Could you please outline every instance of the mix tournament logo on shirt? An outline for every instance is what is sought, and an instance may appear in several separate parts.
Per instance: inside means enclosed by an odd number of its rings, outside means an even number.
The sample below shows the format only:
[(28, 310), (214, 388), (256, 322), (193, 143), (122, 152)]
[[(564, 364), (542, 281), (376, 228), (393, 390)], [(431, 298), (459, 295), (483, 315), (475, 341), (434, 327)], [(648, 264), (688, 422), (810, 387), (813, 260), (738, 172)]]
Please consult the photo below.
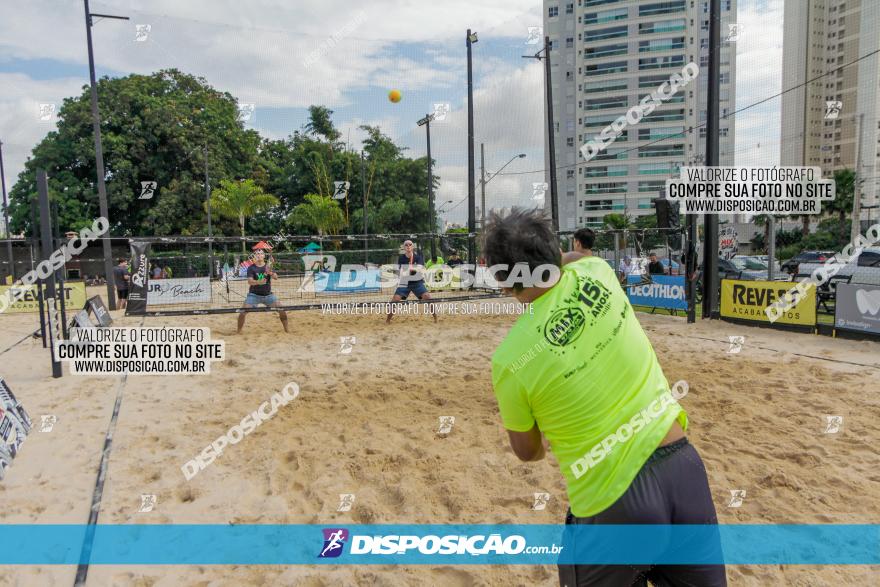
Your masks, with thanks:
[(577, 279), (577, 287), (568, 297), (571, 304), (554, 312), (548, 321), (544, 324), (543, 333), (545, 340), (551, 344), (550, 352), (558, 352), (552, 347), (559, 347), (559, 354), (565, 354), (564, 347), (576, 342), (587, 326), (591, 327), (610, 310), (610, 291), (601, 281), (581, 274)]

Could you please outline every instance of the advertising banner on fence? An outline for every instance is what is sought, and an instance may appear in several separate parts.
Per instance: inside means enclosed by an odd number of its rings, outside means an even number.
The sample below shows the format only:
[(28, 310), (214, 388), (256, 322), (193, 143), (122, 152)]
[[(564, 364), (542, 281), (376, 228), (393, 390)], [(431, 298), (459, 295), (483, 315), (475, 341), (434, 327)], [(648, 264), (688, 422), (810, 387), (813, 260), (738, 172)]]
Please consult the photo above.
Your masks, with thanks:
[(835, 316), (835, 326), (840, 329), (871, 333), (880, 335), (880, 286), (872, 285), (838, 283), (836, 289)]
[[(771, 323), (765, 311), (767, 307), (785, 294), (793, 285), (789, 282), (734, 280), (723, 279), (721, 283), (721, 317)], [(817, 305), (815, 288), (810, 288), (807, 296), (800, 298), (794, 306), (780, 317), (777, 322), (784, 324), (815, 326), (817, 321)]]
[(210, 302), (211, 298), (210, 277), (200, 277), (198, 278), (179, 278), (150, 280), (147, 289), (147, 305), (163, 305), (196, 302)]
[[(675, 276), (651, 275), (652, 283), (627, 288), (627, 293), (631, 304), (636, 305), (659, 308), (687, 310), (687, 301), (685, 291), (685, 276)], [(628, 284), (638, 283), (642, 282), (642, 276), (636, 275), (629, 275)]]
[(145, 314), (147, 305), (147, 288), (149, 284), (148, 257), (150, 243), (138, 241), (130, 241), (130, 247), (133, 260), (131, 272), (131, 282), (126, 311), (126, 315), (141, 315)]
[[(23, 289), (24, 291), (23, 295), (10, 305), (6, 311), (12, 313), (35, 312), (39, 311), (38, 295), (37, 286), (33, 285), (11, 286), (0, 286), (0, 296), (6, 295), (7, 290), (14, 290), (9, 293), (14, 294)], [(64, 297), (66, 308), (74, 308), (78, 309), (84, 307), (86, 300), (86, 291), (85, 284), (81, 282), (64, 282)]]

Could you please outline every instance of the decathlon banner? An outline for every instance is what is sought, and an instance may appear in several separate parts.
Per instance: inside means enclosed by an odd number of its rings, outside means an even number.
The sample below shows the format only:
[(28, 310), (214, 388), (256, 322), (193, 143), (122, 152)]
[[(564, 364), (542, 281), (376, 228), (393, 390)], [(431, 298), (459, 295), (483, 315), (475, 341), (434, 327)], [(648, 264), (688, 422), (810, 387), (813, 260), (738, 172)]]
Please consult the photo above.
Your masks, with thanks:
[[(636, 286), (631, 286), (626, 289), (631, 304), (650, 307), (681, 310), (687, 310), (687, 301), (685, 293), (685, 276), (673, 276), (651, 275), (652, 283)], [(640, 283), (643, 277), (639, 275), (629, 275), (628, 284)]]
[(836, 287), (835, 312), (835, 326), (840, 329), (876, 334), (880, 334), (880, 286), (870, 285), (838, 283)]
[[(39, 312), (39, 306), (37, 284), (32, 285), (12, 286), (0, 286), (0, 296), (6, 296), (9, 290), (9, 299), (17, 299), (5, 310), (10, 313)], [(82, 308), (86, 301), (86, 291), (85, 284), (81, 282), (65, 282), (63, 290), (65, 308)], [(18, 294), (22, 289), (24, 294)], [(56, 292), (61, 288), (56, 287)]]
[(749, 564), (880, 565), (880, 525), (647, 525), (331, 525), (135, 525), (28, 525), (1, 525), (5, 545), (0, 551), (0, 564), (187, 565), (231, 564), (313, 564), (351, 565), (378, 564), (482, 565), (491, 564)]
[(163, 305), (196, 302), (211, 302), (211, 296), (210, 277), (200, 277), (198, 278), (184, 278), (162, 279), (149, 281), (147, 287), (147, 305)]
[[(723, 279), (721, 283), (721, 316), (736, 319), (771, 323), (765, 311), (767, 307), (782, 297), (793, 286), (790, 282), (737, 280)], [(811, 287), (807, 291), (807, 295), (801, 296), (795, 291), (794, 295), (800, 297), (793, 307), (781, 315), (777, 322), (784, 324), (815, 326), (817, 322), (817, 304), (815, 288)]]
[(133, 259), (130, 289), (126, 309), (126, 315), (145, 315), (147, 306), (147, 290), (149, 282), (148, 259), (148, 253), (151, 243), (139, 241), (130, 241), (131, 254)]

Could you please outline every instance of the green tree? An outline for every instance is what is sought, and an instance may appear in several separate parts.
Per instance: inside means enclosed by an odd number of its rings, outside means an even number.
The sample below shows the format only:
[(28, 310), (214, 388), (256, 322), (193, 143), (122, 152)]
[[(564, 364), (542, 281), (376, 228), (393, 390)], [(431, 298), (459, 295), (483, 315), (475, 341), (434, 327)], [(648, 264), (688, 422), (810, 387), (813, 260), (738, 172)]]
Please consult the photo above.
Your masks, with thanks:
[(612, 213), (604, 216), (603, 219), (603, 223), (606, 228), (620, 230), (629, 228), (631, 224), (629, 218), (623, 214)]
[(335, 128), (332, 118), (333, 111), (323, 106), (313, 105), (309, 107), (309, 119), (304, 128), (307, 133), (321, 137), (331, 146), (331, 149), (336, 146), (342, 134)]
[[(245, 236), (245, 225), (246, 219), (259, 213), (264, 212), (279, 204), (279, 200), (275, 196), (265, 193), (252, 179), (236, 181), (222, 180), (219, 188), (212, 191), (210, 201), (212, 211), (216, 211), (219, 215), (238, 220), (241, 237)], [(245, 242), (242, 240), (242, 251), (246, 254)]]
[(328, 197), (317, 194), (305, 194), (305, 202), (295, 207), (288, 220), (294, 227), (316, 230), (321, 237), (327, 234), (338, 234), (345, 226), (345, 218), (338, 202)]
[(837, 215), (838, 225), (838, 240), (834, 245), (845, 245), (848, 239), (849, 225), (847, 221), (847, 214), (852, 212), (854, 202), (855, 180), (855, 172), (850, 169), (843, 169), (834, 172), (833, 178), (836, 186), (836, 195), (833, 201), (826, 202), (823, 208), (823, 212), (833, 215)]
[[(256, 168), (260, 137), (254, 130), (245, 130), (238, 118), (237, 101), (232, 95), (215, 90), (203, 79), (171, 69), (151, 74), (99, 79), (97, 90), (99, 98), (109, 212), (113, 234), (206, 234), (204, 171), (206, 145), (210, 180), (213, 185), (221, 179), (252, 176)], [(59, 110), (57, 128), (47, 134), (33, 150), (10, 193), (11, 224), (14, 231), (30, 231), (30, 201), (36, 197), (36, 169), (46, 169), (49, 175), (50, 196), (58, 203), (61, 231), (89, 225), (99, 215), (89, 89), (85, 86), (80, 94), (64, 100)], [(139, 200), (141, 181), (155, 181), (159, 186), (153, 199)], [(225, 223), (220, 222), (215, 230), (222, 233)]]

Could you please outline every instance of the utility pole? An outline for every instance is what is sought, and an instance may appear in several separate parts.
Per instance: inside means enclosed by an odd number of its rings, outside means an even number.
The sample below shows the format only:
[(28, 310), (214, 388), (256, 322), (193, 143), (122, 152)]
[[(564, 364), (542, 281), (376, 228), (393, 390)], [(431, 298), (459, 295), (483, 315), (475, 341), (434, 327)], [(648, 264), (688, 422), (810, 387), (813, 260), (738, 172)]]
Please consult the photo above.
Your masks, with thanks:
[[(545, 86), (549, 164), (549, 183), (551, 202), (551, 214), (554, 231), (559, 232), (559, 222), (556, 165), (555, 136), (552, 91), (550, 54), (551, 48), (549, 36), (545, 36), (543, 49), (534, 55), (524, 55), (523, 58), (530, 58), (544, 61), (545, 71)], [(540, 56), (543, 51), (544, 57)]]
[(3, 143), (0, 140), (0, 185), (2, 185), (2, 199), (4, 213), (5, 233), (8, 261), (8, 270), (13, 282), (15, 281), (14, 260), (11, 239), (8, 203), (5, 181), (5, 176), (3, 164), (2, 147)]
[(856, 243), (858, 237), (861, 233), (861, 224), (860, 220), (861, 212), (861, 186), (863, 181), (861, 169), (862, 157), (862, 144), (861, 135), (863, 126), (863, 122), (864, 113), (859, 114), (856, 124), (856, 139), (857, 149), (856, 162), (855, 167), (854, 194), (850, 243)]
[[(721, 17), (720, 0), (709, 0), (709, 77), (707, 85), (707, 117), (706, 162), (707, 167), (717, 167), (719, 163), (719, 134), (720, 62), (721, 45), (720, 40), (720, 21)], [(717, 214), (705, 214), (704, 229), (703, 281), (704, 285), (702, 313), (703, 318), (718, 318), (719, 298), (718, 252), (719, 238), (718, 234), (719, 220)]]
[(475, 206), (475, 184), (474, 161), (474, 128), (473, 95), (472, 62), (472, 44), (478, 41), (477, 35), (468, 28), (466, 37), (467, 57), (467, 89), (468, 111), (468, 234), (468, 243), (469, 263), (476, 264), (476, 256), (474, 236), (476, 215)]
[(486, 218), (486, 207), (485, 186), (486, 182), (485, 177), (484, 143), (481, 142), (481, 225), (480, 223), (481, 232), (485, 230)]
[(123, 20), (130, 20), (126, 17), (90, 13), (89, 0), (83, 0), (85, 13), (88, 55), (90, 80), (91, 100), (91, 107), (93, 122), (99, 204), (100, 215), (108, 220), (108, 230), (102, 235), (102, 241), (105, 276), (107, 289), (108, 305), (110, 310), (116, 310), (116, 303), (110, 235), (110, 222), (106, 192), (104, 163), (101, 138), (100, 121), (91, 29), (93, 25), (92, 17), (96, 17)]
[(559, 232), (559, 223), (557, 181), (555, 145), (555, 134), (552, 92), (551, 71), (551, 46), (549, 36), (545, 36), (544, 52), (545, 78), (547, 103), (548, 131), (548, 139), (550, 174), (550, 184), (551, 208), (552, 220), (554, 231)]

